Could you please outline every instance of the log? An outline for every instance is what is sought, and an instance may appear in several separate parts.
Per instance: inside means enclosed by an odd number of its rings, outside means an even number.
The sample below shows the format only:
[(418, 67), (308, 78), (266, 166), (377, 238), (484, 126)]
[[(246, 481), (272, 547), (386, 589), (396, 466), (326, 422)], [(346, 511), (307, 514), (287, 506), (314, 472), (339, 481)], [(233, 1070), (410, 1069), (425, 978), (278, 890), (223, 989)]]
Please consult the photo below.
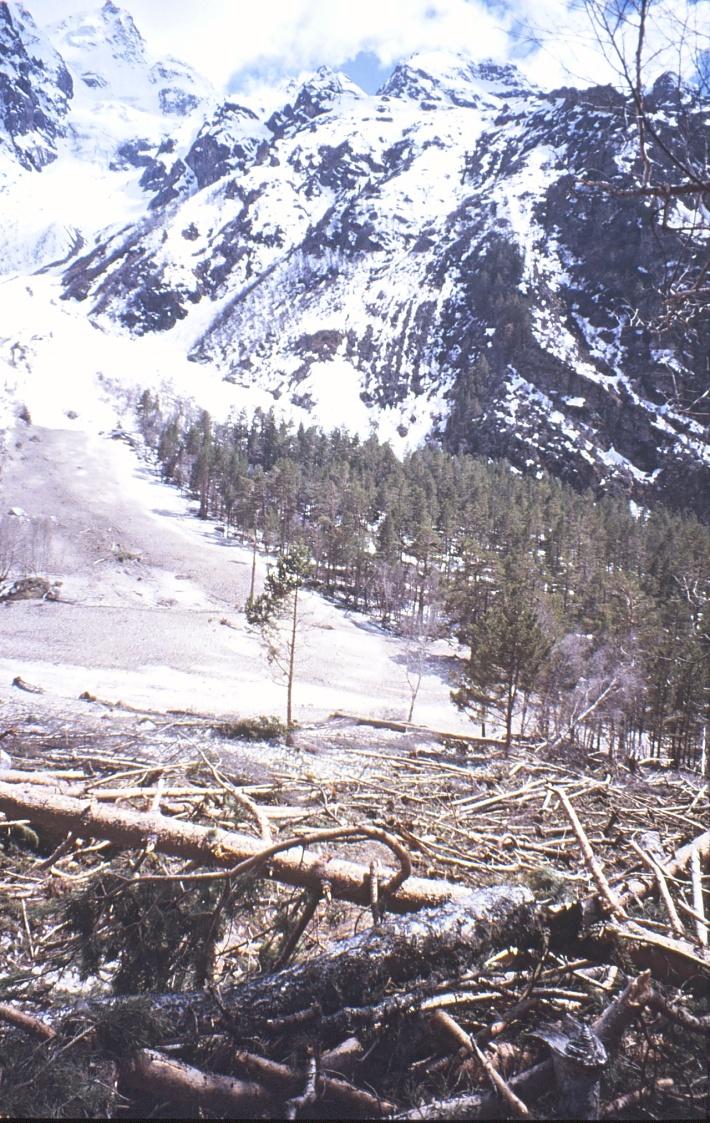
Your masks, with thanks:
[[(218, 828), (202, 826), (153, 813), (102, 805), (96, 800), (75, 798), (55, 791), (0, 782), (0, 811), (12, 818), (28, 818), (35, 827), (56, 835), (71, 832), (80, 837), (105, 839), (125, 848), (143, 848), (153, 839), (155, 851), (189, 860), (205, 866), (229, 869), (260, 854), (264, 843), (254, 837)], [(329, 882), (331, 896), (366, 906), (370, 904), (370, 867), (339, 859), (328, 859), (318, 853), (295, 849), (269, 858), (266, 868), (270, 877), (286, 884), (320, 892), (323, 882)], [(388, 911), (405, 913), (455, 900), (463, 903), (470, 897), (469, 890), (442, 880), (409, 877), (387, 900)], [(383, 883), (396, 876), (396, 870), (380, 870)]]
[(39, 1018), (25, 1012), (13, 1006), (2, 1003), (0, 1007), (0, 1022), (8, 1024), (29, 1034), (41, 1040), (48, 1041), (56, 1037), (56, 1029)]
[[(208, 992), (140, 996), (142, 1008), (148, 1003), (156, 1015), (170, 1026), (170, 1040), (189, 1035), (228, 1032), (236, 1044), (279, 1033), (293, 1025), (318, 1021), (320, 1042), (329, 1036), (341, 1041), (342, 1025), (329, 1025), (329, 1018), (345, 1007), (368, 1007), (392, 987), (412, 987), (416, 982), (456, 976), (496, 950), (512, 945), (529, 946), (538, 940), (538, 917), (530, 891), (521, 885), (485, 888), (469, 894), (465, 903), (453, 902), (406, 917), (390, 917), (378, 927), (338, 943), (328, 953), (313, 960), (221, 990), (218, 998)], [(122, 1008), (128, 1012), (135, 998), (103, 997), (82, 1002), (81, 1015), (97, 1020)], [(56, 1010), (52, 1018), (62, 1018), (74, 1010)]]
[(45, 693), (44, 688), (32, 684), (24, 680), (20, 676), (16, 676), (12, 682), (13, 686), (26, 692), (39, 695)]
[[(271, 1115), (275, 1107), (275, 1100), (271, 1093), (259, 1083), (241, 1080), (228, 1076), (204, 1072), (182, 1062), (171, 1059), (152, 1049), (139, 1049), (118, 1065), (116, 1070), (117, 1082), (122, 1088), (145, 1091), (159, 1098), (168, 1099), (182, 1105), (188, 1104), (200, 1109), (233, 1116), (248, 1118), (267, 1112)], [(2, 1004), (0, 1008), (0, 1020), (44, 1042), (57, 1039), (57, 1031), (50, 1025), (36, 1017), (13, 1007)], [(339, 1086), (346, 1082), (332, 1081)]]
[(239, 1080), (229, 1076), (206, 1073), (182, 1062), (170, 1059), (151, 1049), (142, 1049), (119, 1067), (119, 1085), (148, 1092), (162, 1100), (166, 1099), (183, 1107), (190, 1106), (232, 1118), (252, 1118), (266, 1114), (271, 1115), (275, 1107), (274, 1096), (260, 1084)]
[(331, 716), (330, 720), (346, 720), (358, 725), (366, 725), (373, 728), (384, 729), (390, 731), (406, 733), (413, 732), (429, 736), (440, 742), (448, 741), (465, 745), (475, 744), (495, 748), (505, 749), (505, 741), (499, 739), (434, 729), (430, 727), (402, 720), (378, 718), (341, 711), (336, 711)]
[[(395, 1105), (355, 1086), (348, 1081), (323, 1074), (328, 1068), (327, 1054), (321, 1057), (320, 1073), (315, 1081), (318, 1098), (349, 1112), (355, 1111), (367, 1118), (378, 1118), (395, 1112)], [(275, 1093), (287, 1098), (297, 1096), (304, 1086), (304, 1076), (285, 1065), (245, 1052), (238, 1052), (235, 1056), (237, 1067), (244, 1070), (246, 1075), (260, 1082)]]

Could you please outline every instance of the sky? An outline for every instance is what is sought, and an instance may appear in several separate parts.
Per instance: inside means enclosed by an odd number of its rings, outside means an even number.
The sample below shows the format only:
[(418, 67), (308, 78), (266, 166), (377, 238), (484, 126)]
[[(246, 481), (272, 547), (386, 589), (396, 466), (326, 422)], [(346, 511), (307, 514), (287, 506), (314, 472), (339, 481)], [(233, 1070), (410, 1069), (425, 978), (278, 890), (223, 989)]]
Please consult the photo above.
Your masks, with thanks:
[[(344, 71), (371, 93), (377, 88), (400, 59), (420, 49), (447, 49), (464, 52), (474, 58), (516, 62), (531, 80), (544, 87), (614, 81), (616, 66), (601, 53), (585, 10), (584, 0), (429, 0), (273, 0), (127, 0), (115, 0), (130, 12), (154, 55), (172, 54), (192, 64), (216, 85), (234, 92), (299, 74), (325, 64)], [(655, 71), (672, 68), (685, 44), (681, 31), (681, 19), (686, 13), (699, 30), (710, 31), (710, 0), (653, 0), (647, 54)], [(51, 23), (75, 12), (100, 7), (102, 0), (23, 0), (39, 24)], [(610, 8), (629, 0), (605, 0)]]

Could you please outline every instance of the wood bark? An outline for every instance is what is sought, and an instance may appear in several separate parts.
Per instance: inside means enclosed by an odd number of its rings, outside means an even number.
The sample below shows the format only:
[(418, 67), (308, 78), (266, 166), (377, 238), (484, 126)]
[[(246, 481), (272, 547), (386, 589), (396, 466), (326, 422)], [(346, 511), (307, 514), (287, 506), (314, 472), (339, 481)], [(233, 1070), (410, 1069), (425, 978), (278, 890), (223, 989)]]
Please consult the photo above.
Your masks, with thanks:
[(171, 1101), (183, 1107), (191, 1106), (231, 1117), (247, 1118), (273, 1112), (275, 1104), (273, 1095), (261, 1085), (251, 1081), (244, 1081), (229, 1076), (206, 1073), (182, 1062), (170, 1059), (153, 1050), (142, 1049), (119, 1067), (119, 1086), (148, 1092), (153, 1096)]
[[(228, 1032), (235, 1042), (252, 1040), (255, 1035), (279, 1033), (295, 1025), (318, 1024), (320, 1041), (329, 1036), (341, 1041), (343, 1026), (333, 1016), (346, 1007), (369, 1007), (390, 987), (411, 987), (419, 981), (458, 975), (495, 950), (513, 945), (529, 946), (537, 939), (536, 914), (531, 893), (522, 886), (502, 886), (472, 892), (465, 903), (449, 903), (437, 909), (428, 909), (408, 917), (391, 917), (376, 928), (336, 944), (329, 953), (311, 961), (221, 991), (218, 998), (207, 992), (141, 996), (142, 1007), (149, 1003), (154, 1012), (169, 1023), (171, 1039), (195, 1033)], [(103, 1013), (129, 1007), (134, 998), (115, 997), (90, 1000), (82, 1005), (83, 1013), (99, 1021)]]
[(595, 1120), (599, 1118), (601, 1077), (608, 1060), (608, 1054), (601, 1040), (582, 1022), (568, 1014), (559, 1025), (542, 1027), (535, 1031), (535, 1035), (545, 1041), (551, 1050), (558, 1096), (558, 1111), (561, 1117), (579, 1120)]
[[(122, 808), (101, 806), (98, 801), (67, 796), (55, 790), (43, 790), (29, 785), (21, 787), (0, 782), (0, 811), (11, 818), (27, 818), (36, 827), (56, 836), (72, 831), (83, 838), (102, 838), (126, 848), (142, 848), (153, 839), (155, 851), (197, 862), (205, 866), (228, 869), (259, 854), (263, 848), (262, 841), (240, 833), (202, 826), (164, 816)], [(269, 877), (286, 884), (320, 891), (324, 882), (329, 883), (331, 896), (366, 906), (370, 904), (370, 867), (295, 848), (269, 859), (265, 866)], [(412, 912), (424, 907), (441, 905), (450, 900), (467, 901), (471, 891), (445, 881), (410, 877), (387, 900), (387, 910), (398, 913)], [(396, 870), (382, 869), (381, 879), (384, 883), (396, 876)]]

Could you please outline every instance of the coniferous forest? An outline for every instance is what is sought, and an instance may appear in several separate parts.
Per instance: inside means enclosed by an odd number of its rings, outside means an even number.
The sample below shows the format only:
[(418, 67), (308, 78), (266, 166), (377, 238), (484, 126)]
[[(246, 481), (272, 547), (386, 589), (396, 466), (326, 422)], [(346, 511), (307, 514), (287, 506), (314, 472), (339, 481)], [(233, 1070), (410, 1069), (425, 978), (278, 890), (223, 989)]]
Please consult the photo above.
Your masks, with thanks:
[(710, 550), (710, 532), (693, 517), (658, 508), (637, 509), (623, 496), (580, 494), (553, 477), (524, 478), (504, 464), (424, 446), (399, 460), (388, 444), (347, 434), (293, 426), (261, 411), (216, 425), (207, 413), (162, 409), (159, 399), (146, 390), (137, 406), (141, 434), (157, 457), (164, 479), (190, 491), (199, 503), (199, 516), (221, 519), (225, 533), (280, 555), (297, 545), (308, 548), (312, 582), (321, 592), (411, 638), (420, 651), (438, 637), (459, 641), (452, 701), (470, 714), (483, 736), (492, 724), (503, 730), (508, 746), (514, 733), (625, 758), (667, 758), (674, 767), (707, 768), (704, 733), (707, 712), (710, 623), (707, 606), (706, 565)]

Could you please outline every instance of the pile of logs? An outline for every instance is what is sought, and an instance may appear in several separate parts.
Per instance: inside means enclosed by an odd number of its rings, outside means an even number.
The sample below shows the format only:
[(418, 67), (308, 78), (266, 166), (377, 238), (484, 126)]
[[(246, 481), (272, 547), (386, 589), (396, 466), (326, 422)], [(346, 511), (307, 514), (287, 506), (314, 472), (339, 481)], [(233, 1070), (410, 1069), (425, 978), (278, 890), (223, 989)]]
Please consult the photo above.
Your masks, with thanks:
[[(58, 1056), (100, 1057), (110, 1069), (118, 1114), (168, 1104), (183, 1114), (252, 1118), (617, 1118), (705, 1116), (702, 1040), (710, 1028), (707, 1006), (708, 938), (706, 903), (710, 832), (703, 830), (704, 792), (678, 776), (575, 774), (548, 760), (471, 755), (405, 746), (398, 752), (352, 750), (349, 773), (318, 781), (293, 768), (270, 783), (252, 786), (204, 751), (179, 765), (93, 752), (77, 756), (58, 752), (10, 763), (0, 774), (0, 889), (19, 917), (16, 945), (0, 971), (0, 1055), (4, 1086), (13, 1091), (13, 1049), (26, 1037), (48, 1071)], [(127, 889), (177, 883), (186, 894), (211, 883), (221, 887), (214, 915), (234, 912), (236, 890), (246, 877), (270, 887), (257, 919), (234, 921), (215, 949), (211, 978), (201, 990), (115, 995), (101, 978), (79, 999), (68, 998), (64, 981), (67, 949), (44, 917), (59, 892), (76, 892), (109, 874)], [(256, 933), (279, 908), (287, 920), (269, 970), (256, 973)], [(115, 1025), (150, 1024), (150, 1043), (130, 1037), (117, 1047)], [(338, 940), (327, 936), (336, 916)]]

